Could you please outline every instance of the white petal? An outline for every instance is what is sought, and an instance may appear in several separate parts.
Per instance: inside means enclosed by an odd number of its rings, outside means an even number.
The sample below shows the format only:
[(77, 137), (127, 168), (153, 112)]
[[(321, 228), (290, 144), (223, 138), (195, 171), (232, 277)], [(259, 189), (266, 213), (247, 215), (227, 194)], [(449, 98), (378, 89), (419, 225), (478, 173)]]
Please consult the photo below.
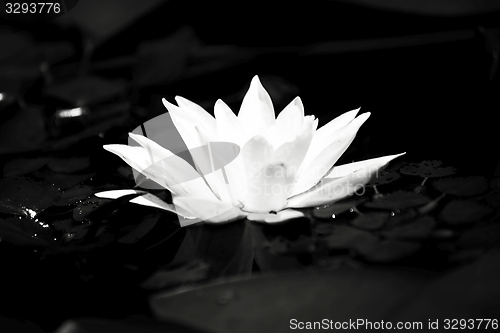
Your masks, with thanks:
[(162, 169), (161, 165), (157, 163), (154, 163), (155, 159), (154, 156), (142, 147), (135, 147), (124, 145), (106, 145), (102, 147), (110, 152), (115, 154), (124, 160), (126, 163), (137, 171), (158, 184), (174, 193), (180, 193), (187, 194), (183, 187), (176, 187), (179, 183), (176, 179)]
[(357, 166), (362, 165), (364, 166), (351, 173), (343, 172), (347, 169), (342, 170), (337, 174), (345, 176), (337, 178), (325, 178), (317, 185), (308, 191), (288, 199), (288, 207), (302, 208), (303, 207), (312, 207), (331, 203), (350, 195), (357, 193), (360, 195), (364, 194), (364, 185), (377, 175), (379, 169), (386, 165), (391, 160), (403, 154), (398, 154), (369, 160), (360, 162)]
[[(286, 165), (290, 172), (292, 172), (294, 179), (297, 174), (310, 146), (315, 129), (316, 124), (312, 116), (307, 116), (305, 119), (303, 124), (299, 130), (294, 133), (294, 138), (289, 142), (282, 144), (276, 151), (273, 157), (273, 163), (282, 163)], [(287, 196), (291, 195), (292, 186), (289, 186), (289, 192)]]
[(241, 147), (248, 141), (249, 137), (244, 127), (236, 115), (232, 111), (223, 101), (219, 99), (215, 104), (214, 111), (216, 120), (217, 134), (218, 141), (232, 142), (237, 144)]
[(265, 136), (275, 149), (282, 145), (284, 143), (293, 139), (296, 134), (301, 129), (304, 118), (304, 108), (300, 98), (296, 97), (293, 101), (284, 108), (278, 116), (276, 120), (268, 129)]
[(238, 118), (246, 129), (251, 138), (256, 135), (260, 135), (265, 134), (266, 130), (270, 127), (275, 120), (274, 108), (271, 99), (269, 95), (262, 85), (258, 77), (259, 76), (254, 76), (252, 80), (249, 88), (242, 102), (240, 110), (238, 114)]
[(287, 209), (280, 211), (276, 214), (267, 214), (251, 213), (247, 215), (247, 219), (252, 221), (263, 222), (273, 224), (271, 223), (276, 223), (283, 222), (287, 220), (302, 217), (305, 215), (301, 212), (296, 210), (290, 209)]
[(129, 133), (129, 136), (147, 150), (152, 152), (154, 159), (154, 163), (149, 168), (153, 167), (156, 171), (158, 166), (163, 173), (163, 175), (168, 175), (174, 182), (169, 183), (169, 187), (173, 189), (177, 193), (182, 193), (177, 189), (182, 188), (187, 195), (206, 196), (209, 198), (215, 198), (215, 197), (212, 191), (206, 184), (199, 172), (198, 172), (188, 163), (183, 159), (172, 153), (168, 150), (162, 147), (155, 142), (143, 136), (131, 133)]
[(175, 213), (182, 216), (186, 218), (191, 218), (187, 212), (182, 210), (177, 209), (171, 204), (165, 202), (159, 198), (149, 193), (141, 191), (128, 189), (129, 190), (116, 190), (100, 192), (95, 194), (96, 197), (108, 199), (117, 199), (126, 195), (134, 194), (138, 194), (142, 193), (142, 195), (131, 200), (129, 202), (140, 205), (156, 208), (164, 210)]
[(360, 109), (360, 108), (347, 112), (346, 112), (332, 120), (328, 123), (318, 129), (315, 134), (313, 139), (312, 150), (311, 152), (313, 156), (322, 151), (325, 147), (326, 142), (329, 137), (334, 133), (350, 123), (353, 119), (354, 120)]
[(322, 179), (325, 175), (337, 161), (349, 146), (354, 139), (357, 132), (363, 123), (367, 120), (371, 113), (364, 113), (350, 122), (340, 130), (333, 133), (330, 137), (326, 139), (326, 147), (319, 153), (315, 156), (311, 154), (312, 145), (314, 142), (314, 138), (310, 149), (307, 154), (300, 170), (292, 195), (295, 195), (303, 192), (309, 189)]
[(248, 212), (266, 213), (272, 211), (278, 211), (283, 209), (286, 205), (286, 200), (289, 189), (293, 181), (293, 174), (291, 174), (283, 162), (273, 162), (274, 150), (268, 141), (262, 136), (255, 136), (246, 143), (241, 152), (245, 165), (245, 169), (248, 189), (247, 195), (242, 201), (243, 207), (242, 209)]
[(344, 177), (352, 173), (361, 169), (375, 171), (379, 169), (394, 159), (405, 154), (406, 153), (400, 153), (402, 154), (390, 155), (382, 157), (365, 160), (333, 167), (333, 169), (324, 178), (337, 178)]
[(206, 133), (205, 137), (211, 141), (215, 140), (216, 132), (210, 133), (209, 129), (188, 111), (168, 102), (166, 99), (162, 99), (163, 103), (167, 109), (177, 130), (181, 136), (186, 145), (189, 149), (202, 146), (207, 143), (198, 136), (198, 131), (202, 131)]
[(193, 197), (174, 197), (173, 201), (175, 206), (183, 209), (203, 221), (213, 223), (220, 223), (233, 221), (246, 216), (246, 213), (231, 205), (218, 201), (209, 200), (205, 198)]
[(187, 99), (180, 96), (176, 96), (175, 99), (180, 108), (187, 110), (191, 113), (191, 119), (194, 118), (198, 121), (197, 125), (204, 128), (206, 132), (211, 133), (216, 133), (216, 125), (214, 117), (199, 105)]

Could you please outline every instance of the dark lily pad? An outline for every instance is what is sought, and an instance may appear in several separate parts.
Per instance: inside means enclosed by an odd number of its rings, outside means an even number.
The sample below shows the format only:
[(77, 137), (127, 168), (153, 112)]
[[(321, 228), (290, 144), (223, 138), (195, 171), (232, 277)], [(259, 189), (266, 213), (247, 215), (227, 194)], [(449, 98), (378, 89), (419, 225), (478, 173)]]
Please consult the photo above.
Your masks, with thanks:
[(17, 176), (24, 175), (37, 170), (44, 166), (48, 162), (48, 158), (42, 157), (38, 157), (36, 158), (20, 158), (12, 160), (8, 162), (4, 165), (3, 174), (4, 177), (12, 177)]
[(416, 239), (427, 238), (430, 234), (436, 225), (436, 222), (434, 218), (429, 216), (424, 216), (411, 223), (399, 226), (387, 231), (385, 231), (382, 233), (385, 237), (393, 239)]
[(52, 205), (57, 202), (61, 195), (61, 194), (55, 187), (48, 185), (42, 185), (26, 179), (24, 178), (5, 178), (0, 181), (0, 212), (4, 213), (28, 216), (33, 217), (45, 208)]
[(312, 212), (313, 216), (318, 218), (329, 219), (334, 218), (339, 215), (350, 210), (352, 208), (366, 201), (368, 199), (364, 197), (358, 197), (354, 199), (350, 199), (346, 201), (336, 202), (328, 206), (320, 207), (315, 208)]
[(332, 234), (327, 237), (326, 240), (327, 247), (333, 249), (352, 249), (356, 250), (368, 244), (373, 244), (379, 241), (378, 237), (369, 232), (361, 230), (348, 226), (341, 226), (334, 230), (333, 230)]
[(457, 241), (457, 245), (467, 248), (488, 247), (498, 243), (500, 240), (500, 225), (496, 223), (489, 224), (480, 226), (464, 231), (460, 236)]
[(466, 196), (466, 197), (478, 195), (484, 193), (488, 188), (488, 182), (486, 178), (481, 176), (470, 176), (472, 177), (460, 178), (446, 178), (437, 180), (432, 183), (435, 189), (441, 192), (458, 196)]
[(60, 158), (52, 158), (48, 163), (48, 167), (53, 171), (59, 173), (72, 173), (80, 171), (87, 169), (90, 165), (89, 156), (84, 156), (82, 157)]
[(441, 161), (434, 160), (432, 161), (423, 161), (417, 164), (416, 163), (412, 163), (401, 168), (400, 171), (403, 174), (407, 175), (418, 176), (428, 178), (438, 177), (449, 176), (454, 174), (456, 170), (454, 167), (439, 167), (443, 164)]
[(490, 193), (486, 198), (486, 200), (487, 204), (495, 208), (500, 208), (500, 193)]
[(401, 176), (398, 172), (394, 171), (385, 171), (385, 170), (377, 173), (370, 181), (370, 182), (365, 185), (368, 186), (377, 186), (385, 184), (388, 184), (393, 182), (400, 178)]
[(450, 224), (460, 224), (473, 223), (481, 221), (481, 220), (492, 212), (492, 209), (482, 204), (473, 201), (465, 200), (453, 200), (446, 205), (440, 213), (440, 217), (446, 222)]
[(287, 254), (308, 253), (312, 253), (315, 249), (315, 243), (313, 239), (304, 235), (300, 235), (298, 239), (292, 241), (280, 236), (276, 238), (272, 241), (268, 243), (270, 251), (276, 254)]
[(380, 229), (390, 217), (390, 214), (385, 212), (372, 212), (374, 213), (369, 213), (359, 216), (352, 221), (351, 224), (356, 227), (364, 229), (371, 230)]
[(384, 240), (384, 241), (373, 243), (368, 243), (363, 245), (358, 248), (358, 252), (366, 259), (370, 261), (384, 263), (390, 262), (402, 259), (417, 252), (421, 247), (420, 243), (402, 241), (392, 240)]
[(366, 207), (375, 208), (394, 210), (400, 210), (408, 208), (421, 206), (429, 202), (430, 200), (429, 198), (423, 195), (412, 192), (398, 191), (385, 195), (377, 200), (371, 202), (365, 203)]
[(12, 218), (8, 219), (0, 219), (0, 241), (5, 241), (14, 245), (27, 246), (35, 246), (48, 247), (52, 242), (52, 232), (48, 225), (30, 218)]
[(75, 106), (90, 105), (110, 100), (124, 93), (126, 88), (125, 82), (119, 81), (112, 81), (93, 76), (83, 76), (69, 81), (55, 84), (48, 87), (45, 92), (47, 95), (69, 103)]

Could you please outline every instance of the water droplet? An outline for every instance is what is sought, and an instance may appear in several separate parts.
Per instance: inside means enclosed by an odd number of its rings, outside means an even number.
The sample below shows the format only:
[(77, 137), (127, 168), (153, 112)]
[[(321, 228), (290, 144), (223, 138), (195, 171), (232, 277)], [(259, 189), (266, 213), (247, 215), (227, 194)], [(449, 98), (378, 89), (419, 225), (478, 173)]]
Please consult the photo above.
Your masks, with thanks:
[(336, 218), (335, 214), (332, 214), (332, 218)]

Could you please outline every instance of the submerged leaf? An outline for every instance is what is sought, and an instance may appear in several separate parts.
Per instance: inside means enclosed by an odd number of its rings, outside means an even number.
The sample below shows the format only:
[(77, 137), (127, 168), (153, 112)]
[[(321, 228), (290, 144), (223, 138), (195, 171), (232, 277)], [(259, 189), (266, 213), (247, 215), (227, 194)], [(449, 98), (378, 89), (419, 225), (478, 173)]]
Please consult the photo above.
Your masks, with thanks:
[(333, 249), (354, 249), (356, 250), (368, 244), (373, 244), (379, 242), (378, 237), (366, 231), (360, 230), (352, 227), (346, 226), (341, 226), (334, 230), (333, 230), (332, 234), (327, 237), (326, 240), (327, 247)]
[(41, 157), (35, 158), (20, 158), (12, 160), (8, 162), (4, 165), (3, 174), (4, 177), (11, 177), (23, 175), (37, 170), (44, 166), (47, 162), (49, 158)]
[(440, 217), (446, 222), (450, 224), (460, 224), (473, 223), (481, 221), (485, 216), (489, 215), (493, 211), (489, 207), (473, 201), (465, 200), (455, 200), (448, 203), (443, 209), (440, 214)]
[(15, 245), (26, 246), (42, 246), (44, 247), (49, 246), (52, 240), (52, 232), (48, 227), (48, 226), (36, 220), (28, 218), (11, 218), (9, 219), (0, 219), (0, 241), (5, 241)]
[(362, 215), (361, 215), (354, 219), (351, 223), (353, 226), (364, 229), (372, 230), (381, 228), (390, 217), (389, 213), (383, 212), (374, 212)]
[(425, 216), (413, 222), (400, 226), (398, 226), (390, 230), (383, 232), (383, 235), (388, 238), (405, 239), (420, 238), (424, 238), (428, 237), (436, 225), (436, 222), (434, 218), (429, 216)]
[(440, 179), (434, 182), (433, 183), (434, 188), (439, 191), (445, 193), (460, 196), (473, 196), (478, 195), (484, 192), (488, 189), (488, 183), (485, 177), (479, 176), (470, 176), (472, 177), (460, 178), (450, 178)]
[(417, 207), (426, 204), (431, 200), (429, 198), (423, 195), (412, 192), (401, 191), (397, 191), (387, 195), (385, 195), (379, 199), (365, 204), (367, 207), (374, 208), (386, 209), (395, 210), (400, 210), (413, 207)]
[(89, 167), (90, 165), (89, 157), (84, 156), (82, 157), (60, 158), (55, 158), (51, 159), (48, 163), (48, 167), (53, 171), (59, 173), (71, 173), (81, 171)]
[(47, 207), (56, 203), (60, 196), (60, 192), (52, 186), (48, 185), (43, 185), (28, 180), (24, 178), (5, 178), (0, 181), (0, 212), (4, 213), (28, 216), (33, 217)]
[(449, 176), (454, 174), (456, 170), (454, 167), (440, 167), (442, 163), (441, 161), (434, 160), (432, 161), (423, 161), (417, 164), (416, 163), (412, 163), (401, 168), (400, 171), (402, 174), (409, 175), (424, 177), (429, 178), (438, 177)]

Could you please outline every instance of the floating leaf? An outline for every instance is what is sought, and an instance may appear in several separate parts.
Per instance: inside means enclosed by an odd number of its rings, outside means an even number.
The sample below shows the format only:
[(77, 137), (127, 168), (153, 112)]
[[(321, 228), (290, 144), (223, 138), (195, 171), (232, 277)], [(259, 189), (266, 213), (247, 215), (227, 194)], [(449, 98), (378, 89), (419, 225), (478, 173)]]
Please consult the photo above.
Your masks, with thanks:
[(331, 235), (326, 238), (326, 243), (329, 248), (334, 249), (357, 249), (368, 244), (376, 243), (380, 240), (376, 236), (366, 231), (361, 230), (348, 226), (341, 226), (334, 230)]
[(424, 216), (411, 223), (396, 227), (390, 230), (386, 231), (382, 233), (385, 237), (398, 239), (427, 238), (430, 234), (436, 225), (436, 222), (434, 218), (429, 216)]
[(15, 114), (0, 125), (0, 153), (22, 152), (36, 150), (45, 142), (47, 136), (45, 128), (45, 118), (40, 108), (30, 108), (19, 109)]
[(466, 262), (470, 261), (475, 260), (484, 253), (484, 249), (463, 249), (465, 250), (460, 250), (452, 253), (448, 258), (448, 261), (453, 262)]
[(311, 237), (307, 237), (301, 234), (298, 239), (292, 241), (285, 238), (281, 236), (279, 236), (272, 241), (268, 243), (269, 249), (272, 252), (278, 254), (287, 254), (310, 253), (315, 250), (315, 241)]
[(461, 178), (445, 178), (434, 181), (433, 184), (434, 188), (439, 191), (445, 193), (460, 196), (473, 196), (478, 195), (485, 192), (488, 188), (488, 183), (485, 177), (479, 176), (470, 176), (472, 177)]
[(121, 81), (112, 81), (93, 76), (83, 76), (64, 82), (55, 84), (48, 87), (45, 92), (47, 95), (69, 103), (74, 106), (91, 105), (110, 100), (125, 92), (126, 84)]
[(89, 156), (84, 156), (82, 157), (60, 158), (55, 158), (51, 159), (48, 163), (48, 167), (53, 171), (59, 173), (71, 173), (81, 171), (87, 169), (90, 165)]
[(52, 241), (52, 233), (48, 226), (36, 220), (28, 218), (12, 218), (8, 219), (0, 219), (0, 241), (5, 241), (15, 245), (26, 246), (42, 246), (44, 247), (49, 246)]
[(429, 198), (423, 195), (412, 192), (401, 191), (397, 191), (390, 194), (385, 195), (377, 200), (365, 204), (367, 207), (394, 210), (400, 210), (413, 207), (417, 207), (426, 204), (431, 200)]
[(350, 199), (346, 201), (343, 200), (339, 202), (336, 202), (327, 206), (315, 208), (312, 212), (313, 216), (318, 218), (329, 219), (334, 218), (337, 216), (366, 201), (367, 199), (363, 197), (358, 197), (354, 199)]
[(78, 174), (80, 173), (70, 174), (54, 173), (48, 170), (39, 170), (33, 173), (34, 177), (39, 179), (43, 179), (44, 183), (50, 184), (55, 187), (63, 190), (71, 188), (87, 180), (96, 174), (90, 173)]
[(500, 193), (490, 193), (486, 198), (486, 202), (491, 206), (495, 208), (500, 208)]
[(478, 222), (491, 213), (492, 209), (487, 206), (481, 204), (473, 201), (463, 200), (455, 200), (448, 203), (443, 209), (440, 214), (440, 217), (446, 222), (450, 224), (462, 224)]
[(60, 197), (60, 192), (52, 186), (48, 185), (43, 185), (28, 180), (24, 178), (5, 178), (0, 181), (0, 212), (4, 213), (28, 216), (33, 217), (45, 208), (54, 204)]
[(481, 247), (488, 247), (497, 243), (500, 239), (500, 225), (496, 223), (490, 224), (473, 228), (465, 231), (460, 236), (457, 241), (457, 245), (464, 247), (470, 248)]
[(49, 158), (41, 157), (36, 158), (21, 158), (15, 159), (5, 163), (3, 171), (3, 177), (11, 177), (23, 175), (37, 170), (44, 166), (47, 162)]
[(434, 160), (432, 161), (423, 161), (417, 164), (416, 163), (412, 163), (401, 168), (400, 172), (406, 175), (410, 175), (424, 177), (429, 178), (438, 177), (449, 176), (454, 174), (456, 170), (454, 167), (440, 167), (442, 163), (441, 161)]
[(135, 243), (144, 237), (156, 224), (160, 217), (159, 213), (151, 215), (145, 216), (142, 220), (134, 229), (124, 236), (120, 237), (117, 241), (121, 243), (130, 244)]
[(419, 243), (409, 242), (393, 240), (387, 240), (379, 242), (373, 243), (368, 243), (363, 245), (358, 248), (358, 252), (366, 259), (370, 261), (383, 263), (390, 262), (402, 259), (417, 252), (421, 246)]
[(395, 181), (401, 177), (401, 176), (398, 172), (394, 171), (386, 171), (384, 170), (379, 172), (365, 185), (368, 186), (377, 186), (394, 182)]
[(351, 223), (353, 226), (364, 229), (372, 230), (381, 228), (383, 226), (390, 216), (389, 213), (381, 212), (376, 212), (372, 213), (369, 213), (356, 217)]

